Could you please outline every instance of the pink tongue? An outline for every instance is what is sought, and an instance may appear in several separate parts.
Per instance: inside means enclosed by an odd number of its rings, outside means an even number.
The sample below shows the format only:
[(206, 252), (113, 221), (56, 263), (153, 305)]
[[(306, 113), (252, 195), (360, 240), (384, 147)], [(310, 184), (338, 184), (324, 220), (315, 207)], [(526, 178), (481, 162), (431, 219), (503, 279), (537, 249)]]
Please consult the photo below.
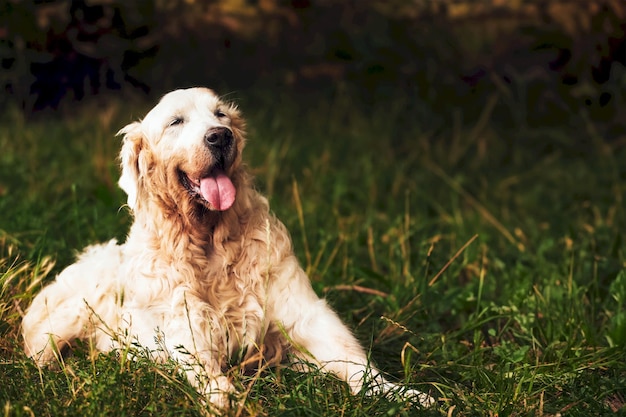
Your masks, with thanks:
[(211, 205), (216, 210), (223, 211), (229, 209), (234, 202), (236, 194), (236, 190), (230, 179), (224, 174), (224, 173), (220, 173), (214, 176), (200, 179), (200, 190), (201, 194)]

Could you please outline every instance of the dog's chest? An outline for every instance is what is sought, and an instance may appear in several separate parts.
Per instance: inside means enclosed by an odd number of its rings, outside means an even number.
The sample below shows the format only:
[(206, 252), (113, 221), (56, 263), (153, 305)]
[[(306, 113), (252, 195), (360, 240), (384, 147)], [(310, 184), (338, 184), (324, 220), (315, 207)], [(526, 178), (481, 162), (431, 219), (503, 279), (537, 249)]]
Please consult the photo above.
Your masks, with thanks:
[[(269, 322), (265, 316), (266, 308), (265, 309), (266, 287), (261, 280), (248, 276), (242, 276), (236, 269), (228, 267), (223, 269), (218, 276), (213, 276), (202, 285), (198, 287), (198, 292), (203, 301), (207, 304), (208, 309), (216, 313), (217, 317), (227, 328), (229, 333), (235, 332), (239, 341), (248, 343), (257, 342), (267, 330)], [(238, 346), (232, 346), (235, 350)], [(214, 270), (209, 272), (215, 274)]]

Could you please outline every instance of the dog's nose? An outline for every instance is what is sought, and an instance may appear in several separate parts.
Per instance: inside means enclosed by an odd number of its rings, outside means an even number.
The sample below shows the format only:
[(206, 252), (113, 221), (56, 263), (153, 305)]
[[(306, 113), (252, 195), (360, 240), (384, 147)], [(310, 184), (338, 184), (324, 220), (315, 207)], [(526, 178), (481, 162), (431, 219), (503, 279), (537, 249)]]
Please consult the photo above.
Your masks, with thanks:
[(223, 127), (216, 128), (212, 128), (206, 132), (204, 139), (207, 145), (214, 148), (225, 148), (229, 147), (232, 143), (233, 137), (232, 131), (230, 129)]

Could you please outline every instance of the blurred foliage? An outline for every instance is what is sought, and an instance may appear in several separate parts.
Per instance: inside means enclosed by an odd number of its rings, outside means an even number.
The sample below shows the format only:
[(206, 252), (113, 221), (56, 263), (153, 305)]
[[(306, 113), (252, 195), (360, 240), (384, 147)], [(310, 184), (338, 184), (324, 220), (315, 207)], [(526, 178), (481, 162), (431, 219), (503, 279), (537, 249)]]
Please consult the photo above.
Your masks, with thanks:
[(37, 109), (48, 106), (56, 107), (67, 96), (77, 99), (108, 89), (118, 89), (126, 83), (148, 90), (148, 86), (133, 74), (133, 69), (146, 57), (154, 54), (157, 50), (154, 40), (145, 36), (152, 30), (154, 9), (149, 2), (139, 2), (129, 7), (117, 2), (51, 1), (5, 1), (0, 8), (0, 54), (1, 64), (0, 81), (7, 93), (27, 110)]
[(478, 118), (495, 93), (500, 103), (494, 110), (499, 120), (519, 125), (567, 122), (570, 115), (582, 113), (606, 124), (609, 137), (620, 137), (625, 133), (626, 41), (626, 3), (622, 0), (485, 0), (480, 2), (467, 0), (345, 0), (164, 0), (148, 1), (98, 0), (60, 1), (8, 0), (0, 6), (0, 81), (6, 102), (18, 102), (26, 111), (59, 106), (64, 100), (81, 98), (112, 90), (159, 93), (180, 86), (199, 84), (230, 90), (261, 84), (314, 89), (322, 85), (356, 85), (364, 105), (407, 93), (430, 104), (435, 111), (448, 112), (461, 106), (467, 119)]

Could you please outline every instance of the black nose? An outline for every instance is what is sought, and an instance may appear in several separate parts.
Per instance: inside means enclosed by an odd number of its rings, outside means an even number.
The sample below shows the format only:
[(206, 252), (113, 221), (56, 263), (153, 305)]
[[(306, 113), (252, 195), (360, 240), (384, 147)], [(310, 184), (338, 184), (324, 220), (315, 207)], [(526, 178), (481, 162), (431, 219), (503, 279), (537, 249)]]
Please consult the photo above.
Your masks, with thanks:
[(227, 128), (223, 127), (216, 127), (218, 128), (213, 128), (207, 131), (205, 135), (204, 139), (207, 145), (214, 148), (228, 148), (232, 143), (233, 139), (233, 135), (231, 130)]

